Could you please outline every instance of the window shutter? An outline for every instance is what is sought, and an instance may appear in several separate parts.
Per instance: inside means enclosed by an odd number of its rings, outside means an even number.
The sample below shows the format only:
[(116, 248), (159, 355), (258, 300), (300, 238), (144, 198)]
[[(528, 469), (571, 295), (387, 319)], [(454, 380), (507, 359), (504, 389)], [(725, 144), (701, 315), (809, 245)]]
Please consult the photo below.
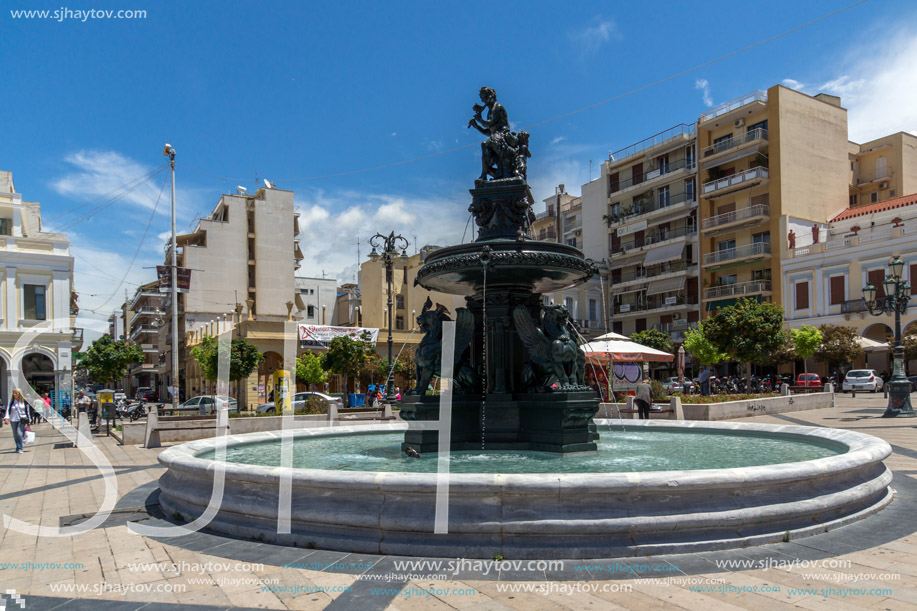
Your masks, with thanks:
[(796, 284), (796, 309), (799, 310), (808, 309), (809, 305), (809, 282), (800, 282)]
[(844, 301), (845, 277), (843, 276), (834, 276), (830, 278), (830, 305), (836, 305), (840, 304)]

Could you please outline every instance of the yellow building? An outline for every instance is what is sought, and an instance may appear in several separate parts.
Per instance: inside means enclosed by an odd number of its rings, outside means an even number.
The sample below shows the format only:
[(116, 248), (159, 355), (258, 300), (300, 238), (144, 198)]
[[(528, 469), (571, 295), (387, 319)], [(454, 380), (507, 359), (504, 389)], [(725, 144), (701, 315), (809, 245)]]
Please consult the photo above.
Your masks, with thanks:
[(892, 198), (917, 192), (917, 136), (903, 132), (899, 132), (859, 145), (850, 141), (849, 146), (850, 175), (849, 204), (851, 208), (877, 203)]

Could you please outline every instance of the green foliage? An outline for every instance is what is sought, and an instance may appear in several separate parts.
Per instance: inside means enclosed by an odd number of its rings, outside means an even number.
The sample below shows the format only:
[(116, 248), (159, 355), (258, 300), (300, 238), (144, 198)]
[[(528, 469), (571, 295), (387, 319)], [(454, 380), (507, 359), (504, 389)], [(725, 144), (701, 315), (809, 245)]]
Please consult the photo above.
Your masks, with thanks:
[(650, 383), (651, 388), (652, 392), (652, 397), (653, 401), (666, 401), (670, 398), (663, 387), (662, 383), (658, 380), (652, 379)]
[(297, 357), (296, 366), (296, 379), (311, 386), (327, 383), (327, 375), (322, 366), (322, 357), (310, 351), (309, 351)]
[(903, 334), (902, 339), (904, 350), (904, 358), (905, 364), (912, 360), (917, 360), (917, 325)]
[(705, 366), (713, 366), (723, 361), (728, 356), (721, 351), (707, 338), (703, 323), (699, 323), (697, 329), (688, 329), (685, 334), (685, 339), (682, 345), (688, 353), (691, 354), (693, 360)]
[[(368, 359), (369, 345), (365, 338), (355, 339), (348, 336), (341, 336), (333, 339), (330, 343), (328, 351), (323, 356), (322, 365), (323, 369), (343, 376), (344, 388), (346, 392), (349, 377), (355, 375)], [(348, 398), (345, 391), (345, 402), (349, 406)]]
[[(230, 368), (229, 377), (230, 381), (236, 381), (247, 378), (264, 358), (255, 346), (242, 339), (232, 339), (230, 353)], [(218, 341), (214, 336), (203, 336), (201, 343), (193, 347), (190, 351), (191, 356), (195, 359), (201, 368), (204, 378), (211, 381), (217, 380), (218, 372)]]
[(673, 393), (677, 396), (681, 396), (682, 404), (710, 404), (737, 401), (759, 399), (779, 396), (779, 393), (744, 394), (720, 394), (704, 396), (698, 395), (684, 395), (680, 393)]
[(817, 329), (808, 325), (803, 325), (798, 329), (791, 329), (791, 335), (793, 344), (796, 354), (803, 360), (804, 372), (807, 373), (806, 363), (806, 359), (814, 355), (816, 351), (821, 344), (822, 338), (822, 333)]
[(642, 345), (671, 354), (674, 350), (669, 334), (656, 329), (650, 329), (637, 332), (630, 336), (630, 340)]
[(100, 383), (113, 383), (125, 376), (129, 364), (142, 362), (144, 358), (141, 346), (128, 344), (123, 340), (114, 340), (109, 336), (102, 336), (91, 344), (89, 348), (82, 352), (82, 357), (76, 365), (80, 369), (85, 370), (93, 381)]
[(859, 335), (854, 328), (840, 325), (826, 324), (818, 327), (822, 336), (820, 345), (813, 354), (816, 361), (828, 363), (831, 372), (836, 371), (839, 365), (852, 362), (864, 353), (858, 342)]
[(722, 308), (704, 323), (704, 331), (707, 338), (720, 350), (736, 361), (744, 363), (766, 363), (770, 355), (785, 346), (789, 336), (783, 325), (784, 311), (778, 304), (742, 298), (736, 304)]

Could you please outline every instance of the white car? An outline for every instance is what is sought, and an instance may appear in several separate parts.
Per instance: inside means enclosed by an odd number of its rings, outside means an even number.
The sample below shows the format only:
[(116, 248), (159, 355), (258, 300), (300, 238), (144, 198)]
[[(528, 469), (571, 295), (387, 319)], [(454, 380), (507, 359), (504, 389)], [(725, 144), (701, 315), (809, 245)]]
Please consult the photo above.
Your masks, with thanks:
[(842, 392), (848, 392), (855, 390), (869, 391), (875, 393), (879, 392), (883, 387), (883, 380), (875, 370), (867, 369), (860, 369), (847, 372), (842, 384)]
[[(307, 400), (311, 397), (317, 397), (326, 402), (336, 404), (338, 409), (343, 409), (343, 402), (339, 397), (335, 397), (319, 392), (306, 391), (304, 392), (295, 393), (292, 400), (294, 411), (304, 409)], [(256, 410), (257, 413), (276, 413), (275, 402), (270, 402), (259, 405)]]
[(117, 402), (116, 403), (121, 400), (127, 401), (127, 395), (123, 392), (115, 392), (113, 396), (114, 402)]
[(197, 396), (187, 400), (178, 406), (178, 410), (199, 412), (200, 414), (203, 409), (203, 413), (209, 415), (215, 413), (217, 404), (221, 406), (226, 405), (229, 412), (238, 412), (238, 404), (236, 399), (223, 396)]
[(666, 392), (670, 394), (678, 392), (683, 392), (683, 384), (680, 382), (678, 377), (670, 377), (662, 383), (663, 388)]

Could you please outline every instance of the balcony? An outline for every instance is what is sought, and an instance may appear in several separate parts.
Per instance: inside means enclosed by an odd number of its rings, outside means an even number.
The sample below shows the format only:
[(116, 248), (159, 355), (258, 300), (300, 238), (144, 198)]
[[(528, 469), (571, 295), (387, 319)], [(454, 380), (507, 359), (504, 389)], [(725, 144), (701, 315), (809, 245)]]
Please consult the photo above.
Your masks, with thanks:
[[(750, 227), (758, 224), (769, 218), (769, 204), (757, 204), (741, 209), (725, 213), (705, 219), (703, 219), (702, 226), (704, 232), (718, 233), (727, 230), (735, 230), (746, 226)], [(717, 232), (713, 232), (714, 228)]]
[(84, 328), (72, 328), (71, 346), (71, 350), (75, 352), (80, 350), (82, 347), (84, 339)]
[(718, 160), (722, 163), (727, 161), (731, 161), (745, 155), (735, 156), (724, 156), (718, 159), (719, 154), (729, 151), (735, 151), (739, 149), (749, 147), (749, 150), (745, 154), (759, 150), (767, 144), (768, 136), (767, 130), (763, 128), (756, 128), (736, 137), (728, 138), (715, 143), (702, 149), (700, 153), (701, 158), (705, 164), (709, 161)]
[(142, 351), (145, 353), (158, 353), (158, 349), (156, 345), (147, 343), (143, 343), (145, 344), (141, 344)]
[(551, 211), (546, 210), (535, 215), (535, 221), (541, 220), (547, 218), (552, 218), (556, 217), (556, 211)]
[(704, 290), (704, 299), (708, 300), (759, 294), (771, 291), (771, 284), (770, 280), (757, 280), (755, 281), (732, 284), (708, 288)]
[(705, 254), (703, 258), (705, 267), (716, 267), (725, 263), (730, 263), (750, 259), (760, 259), (769, 258), (771, 250), (769, 242), (759, 242), (734, 248), (725, 249)]
[(542, 231), (538, 234), (536, 239), (541, 241), (548, 240), (556, 240), (557, 238), (556, 232), (553, 229), (549, 231)]
[(146, 334), (158, 333), (157, 329), (149, 325), (143, 325), (136, 327), (132, 330), (130, 335), (130, 339), (133, 340), (141, 335)]
[(620, 284), (637, 281), (641, 281), (668, 274), (672, 274), (696, 270), (696, 264), (681, 260), (677, 261), (668, 262), (645, 269), (639, 269), (628, 272), (622, 273), (618, 279), (613, 276), (612, 280), (613, 284)]
[(659, 178), (681, 170), (694, 170), (696, 164), (694, 158), (685, 158), (669, 163), (661, 164), (658, 166), (645, 168), (641, 174), (628, 179), (620, 180), (616, 183), (611, 183), (609, 187), (609, 196), (618, 193), (626, 191), (638, 185), (644, 185), (649, 182)]
[(695, 124), (680, 124), (629, 146), (618, 150), (610, 154), (610, 161), (615, 161), (619, 162), (624, 159), (631, 157), (648, 149), (663, 145), (686, 143), (692, 139), (695, 133)]
[(699, 122), (704, 123), (719, 118), (725, 119), (725, 115), (751, 104), (757, 104), (763, 108), (767, 101), (767, 95), (766, 91), (760, 90), (756, 90), (746, 95), (727, 102), (713, 108), (707, 112), (700, 115)]
[(678, 205), (685, 204), (683, 209), (687, 210), (695, 205), (696, 201), (693, 194), (686, 192), (667, 197), (657, 197), (642, 199), (632, 203), (632, 205), (626, 206), (619, 212), (609, 212), (610, 224), (613, 224), (626, 221), (632, 217), (651, 214), (658, 211), (669, 209), (675, 210)]
[(572, 231), (577, 230), (582, 228), (582, 220), (579, 216), (578, 218), (568, 222), (565, 218), (563, 228), (564, 234)]
[(846, 314), (864, 312), (868, 311), (864, 299), (859, 299), (843, 301), (841, 304), (841, 313)]
[(685, 297), (684, 295), (672, 296), (667, 297), (654, 295), (632, 303), (624, 303), (615, 305), (614, 310), (615, 314), (644, 314), (656, 310), (679, 310), (689, 306), (698, 304), (698, 299), (696, 296), (692, 297)]
[(696, 227), (692, 225), (673, 230), (666, 231), (662, 232), (660, 231), (649, 233), (641, 239), (636, 238), (622, 242), (611, 252), (615, 254), (660, 243), (678, 238), (692, 236), (696, 234)]
[(769, 176), (768, 169), (762, 166), (758, 166), (732, 175), (704, 183), (702, 187), (702, 192), (705, 197), (712, 198), (718, 197), (741, 190), (748, 189), (763, 183), (767, 180)]

